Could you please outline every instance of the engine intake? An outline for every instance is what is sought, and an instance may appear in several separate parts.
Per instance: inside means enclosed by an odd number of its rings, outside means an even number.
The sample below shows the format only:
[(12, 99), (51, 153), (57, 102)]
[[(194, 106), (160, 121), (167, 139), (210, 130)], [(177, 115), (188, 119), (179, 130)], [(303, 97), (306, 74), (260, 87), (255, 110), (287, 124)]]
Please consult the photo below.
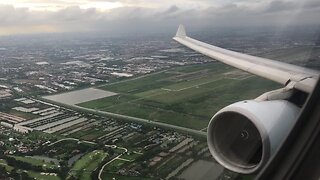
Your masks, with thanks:
[(217, 161), (226, 168), (235, 172), (245, 174), (249, 174), (257, 172), (270, 158), (290, 131), (295, 123), (300, 109), (290, 102), (284, 100), (266, 101), (258, 101), (250, 100), (248, 101), (243, 101), (232, 104), (224, 108), (214, 115), (211, 120), (208, 127), (208, 144), (210, 152)]

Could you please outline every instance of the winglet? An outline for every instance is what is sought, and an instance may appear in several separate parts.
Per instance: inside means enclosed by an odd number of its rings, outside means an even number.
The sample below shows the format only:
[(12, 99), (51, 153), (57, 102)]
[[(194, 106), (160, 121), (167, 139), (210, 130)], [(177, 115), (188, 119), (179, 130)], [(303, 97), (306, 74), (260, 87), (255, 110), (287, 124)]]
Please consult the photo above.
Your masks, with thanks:
[(181, 24), (180, 24), (176, 34), (176, 37), (182, 37), (180, 38), (186, 37), (186, 32), (184, 26)]

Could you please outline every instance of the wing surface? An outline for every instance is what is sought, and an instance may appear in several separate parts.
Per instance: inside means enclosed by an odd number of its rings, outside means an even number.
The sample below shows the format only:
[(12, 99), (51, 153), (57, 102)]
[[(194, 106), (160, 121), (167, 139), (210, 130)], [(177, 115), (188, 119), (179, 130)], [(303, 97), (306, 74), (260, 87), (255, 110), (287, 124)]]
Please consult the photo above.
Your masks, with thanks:
[(318, 71), (294, 65), (273, 60), (254, 56), (249, 55), (225, 49), (202, 42), (187, 36), (184, 26), (180, 24), (176, 35), (173, 39), (178, 42), (185, 46), (209, 57), (234, 67), (270, 80), (274, 81), (287, 86), (288, 85), (294, 88), (308, 93), (312, 92), (313, 88), (318, 80), (320, 72)]

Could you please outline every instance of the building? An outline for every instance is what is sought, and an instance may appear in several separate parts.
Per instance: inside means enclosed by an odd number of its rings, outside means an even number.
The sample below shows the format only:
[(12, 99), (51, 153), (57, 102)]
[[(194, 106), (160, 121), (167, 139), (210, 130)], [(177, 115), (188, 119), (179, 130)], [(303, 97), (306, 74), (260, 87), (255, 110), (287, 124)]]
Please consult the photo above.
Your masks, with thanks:
[(13, 124), (5, 122), (0, 122), (0, 126), (1, 125), (8, 128), (13, 128)]
[(12, 97), (12, 94), (8, 91), (4, 90), (0, 90), (0, 101), (2, 99), (6, 99)]
[(33, 129), (23, 126), (17, 125), (18, 124), (14, 125), (13, 129), (18, 132), (23, 133), (28, 133), (32, 131)]

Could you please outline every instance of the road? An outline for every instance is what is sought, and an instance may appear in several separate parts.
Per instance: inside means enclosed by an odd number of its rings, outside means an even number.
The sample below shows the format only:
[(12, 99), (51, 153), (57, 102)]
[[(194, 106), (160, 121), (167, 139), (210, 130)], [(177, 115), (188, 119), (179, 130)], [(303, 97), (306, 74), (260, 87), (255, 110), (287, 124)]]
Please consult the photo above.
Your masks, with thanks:
[(45, 102), (46, 104), (56, 106), (68, 108), (78, 111), (80, 111), (97, 115), (101, 116), (112, 117), (114, 118), (132, 122), (150, 125), (157, 127), (168, 129), (171, 129), (176, 131), (183, 132), (189, 134), (198, 136), (204, 138), (206, 138), (207, 133), (200, 130), (197, 130), (173, 125), (155, 121), (140, 118), (124, 115), (109, 112), (82, 107), (75, 105), (69, 105), (51, 101), (52, 100), (42, 99), (44, 98), (39, 99), (31, 98), (34, 100), (42, 103)]
[(101, 176), (103, 171), (105, 167), (106, 166), (115, 160), (118, 159), (126, 161), (128, 160), (120, 158), (122, 155), (128, 152), (128, 149), (127, 149), (123, 147), (119, 147), (115, 145), (104, 145), (107, 147), (120, 149), (124, 150), (124, 152), (112, 159), (103, 165), (99, 172), (98, 177), (99, 180), (102, 180)]
[[(128, 149), (124, 147), (120, 147), (115, 145), (105, 145), (105, 147), (107, 147), (115, 149), (120, 149), (124, 150), (123, 152), (109, 161), (103, 165), (99, 172), (98, 177), (99, 180), (102, 180), (101, 176), (104, 168), (109, 164), (115, 160), (118, 159), (125, 161), (130, 161), (125, 159), (119, 158), (123, 155), (128, 152)], [(48, 145), (49, 146), (51, 146), (60, 142), (65, 141), (74, 141), (88, 143), (92, 144), (96, 144), (95, 142), (87, 141), (81, 141), (80, 139), (72, 138), (63, 138), (65, 139), (61, 139)], [(7, 164), (0, 163), (1, 164), (5, 165)]]
[(48, 145), (49, 146), (51, 146), (60, 142), (65, 141), (75, 141), (79, 142), (80, 140), (79, 139), (71, 138), (63, 138), (65, 139), (61, 139)]
[(93, 114), (103, 115), (105, 116), (112, 117), (124, 120), (128, 120), (133, 122), (145, 124), (150, 124), (155, 126), (158, 127), (176, 130), (181, 132), (185, 132), (189, 134), (198, 135), (196, 136), (206, 137), (206, 132), (201, 131), (193, 129), (173, 125), (155, 121), (139, 118), (134, 117), (130, 116), (112, 113), (99, 110), (95, 110), (83, 107), (77, 106), (78, 105), (73, 105), (73, 107), (77, 109), (82, 110), (89, 112)]
[(83, 141), (79, 139), (73, 138), (64, 138), (62, 139), (61, 139), (48, 145), (49, 146), (51, 146), (60, 142), (65, 141), (75, 141), (84, 143), (93, 144), (93, 145), (97, 144), (97, 143), (89, 141)]
[(115, 160), (122, 156), (122, 154), (119, 155), (109, 161), (103, 165), (99, 172), (98, 177), (99, 180), (102, 180), (101, 176), (103, 171), (103, 170), (105, 167), (106, 166), (111, 163)]

